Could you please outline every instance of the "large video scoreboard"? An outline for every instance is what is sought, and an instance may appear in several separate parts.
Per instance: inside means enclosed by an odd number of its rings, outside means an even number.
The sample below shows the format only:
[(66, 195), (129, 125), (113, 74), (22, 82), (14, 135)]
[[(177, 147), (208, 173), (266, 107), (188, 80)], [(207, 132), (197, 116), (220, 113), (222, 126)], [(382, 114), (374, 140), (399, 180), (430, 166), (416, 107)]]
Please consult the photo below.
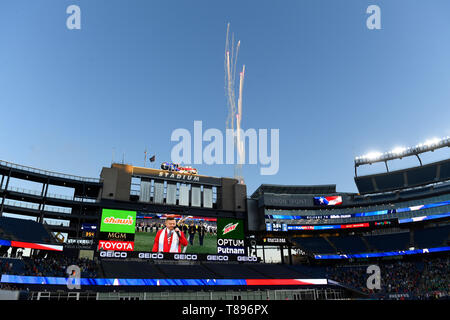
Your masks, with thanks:
[(228, 218), (217, 218), (174, 214), (106, 209), (102, 209), (97, 251), (99, 256), (103, 258), (122, 258), (184, 260), (222, 261), (257, 261), (257, 257), (248, 257), (248, 248), (245, 241), (244, 221), (240, 219)]

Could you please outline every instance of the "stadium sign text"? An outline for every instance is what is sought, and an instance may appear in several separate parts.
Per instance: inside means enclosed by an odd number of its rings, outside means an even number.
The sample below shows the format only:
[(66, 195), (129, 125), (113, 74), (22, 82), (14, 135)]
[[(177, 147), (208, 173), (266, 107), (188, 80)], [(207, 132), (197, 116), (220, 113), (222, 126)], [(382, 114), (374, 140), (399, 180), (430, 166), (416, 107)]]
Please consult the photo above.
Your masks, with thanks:
[(144, 252), (139, 252), (138, 257), (138, 258), (143, 259), (155, 259), (160, 260), (164, 259), (164, 254), (162, 253), (154, 253)]
[(244, 240), (226, 239), (222, 239), (218, 238), (217, 241), (218, 246), (232, 246), (236, 247), (240, 246), (244, 246)]
[(200, 182), (200, 178), (199, 176), (176, 174), (168, 172), (159, 172), (159, 177), (173, 179), (181, 180), (185, 180), (195, 182)]
[(135, 235), (130, 233), (116, 232), (100, 232), (99, 235), (99, 240), (119, 241), (123, 241), (127, 242), (134, 241)]
[(128, 256), (127, 252), (123, 252), (105, 251), (101, 251), (100, 253), (100, 257), (117, 258), (127, 258)]
[[(209, 261), (226, 262), (230, 261), (249, 262), (258, 262), (258, 258), (254, 256), (247, 256), (244, 251), (243, 255), (236, 254), (230, 253), (232, 254), (176, 254), (145, 252), (133, 252), (121, 251), (99, 251), (98, 253), (100, 258), (116, 258), (125, 259), (129, 258), (133, 259), (152, 260), (168, 260), (191, 261)], [(236, 249), (240, 249), (244, 250), (244, 248), (233, 248)]]
[(265, 243), (276, 243), (285, 244), (287, 243), (287, 239), (285, 238), (264, 238), (263, 241)]
[(174, 257), (175, 260), (193, 260), (193, 261), (197, 260), (197, 255), (193, 254), (175, 254)]
[(244, 262), (257, 262), (258, 260), (259, 259), (255, 256), (238, 256), (237, 259), (237, 261)]
[(133, 251), (134, 249), (134, 242), (114, 241), (107, 241), (99, 240), (99, 245), (98, 249), (101, 250), (123, 251)]
[(132, 225), (134, 224), (132, 216), (128, 216), (126, 219), (111, 217), (105, 217), (103, 221), (106, 224), (125, 225)]
[(233, 254), (244, 255), (245, 253), (245, 248), (241, 247), (237, 248), (233, 247), (224, 247), (218, 246), (217, 249), (218, 254)]
[(224, 255), (225, 256), (215, 255), (207, 255), (207, 260), (210, 261), (228, 261), (228, 256)]

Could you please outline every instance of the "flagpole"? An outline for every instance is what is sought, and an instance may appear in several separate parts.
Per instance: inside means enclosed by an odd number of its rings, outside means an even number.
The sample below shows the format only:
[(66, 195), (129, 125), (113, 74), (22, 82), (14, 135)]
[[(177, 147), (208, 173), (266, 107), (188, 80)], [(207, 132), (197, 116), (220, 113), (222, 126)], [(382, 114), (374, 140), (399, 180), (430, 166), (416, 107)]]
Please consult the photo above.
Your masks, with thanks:
[(146, 163), (147, 153), (147, 147), (144, 152), (145, 155), (144, 160), (144, 167), (146, 167)]

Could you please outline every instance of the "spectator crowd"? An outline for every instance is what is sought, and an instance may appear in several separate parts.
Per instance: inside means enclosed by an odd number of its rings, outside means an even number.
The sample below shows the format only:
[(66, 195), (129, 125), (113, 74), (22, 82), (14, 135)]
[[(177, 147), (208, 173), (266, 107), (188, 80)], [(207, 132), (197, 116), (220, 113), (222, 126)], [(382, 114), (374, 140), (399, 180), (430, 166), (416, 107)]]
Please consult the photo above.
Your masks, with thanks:
[(62, 256), (57, 258), (53, 257), (49, 258), (42, 258), (24, 259), (25, 265), (25, 275), (36, 276), (44, 276), (63, 277), (67, 277), (67, 268), (72, 265), (77, 265), (80, 269), (82, 279), (83, 278), (93, 278), (97, 277), (99, 266), (95, 261), (83, 258), (79, 259)]
[[(79, 267), (82, 278), (94, 278), (98, 276), (99, 272), (99, 267), (98, 263), (92, 260), (82, 258), (78, 259), (61, 256), (59, 257), (50, 257), (44, 258), (36, 257), (32, 258), (24, 257), (22, 259), (15, 262), (11, 259), (0, 259), (0, 274), (7, 274), (27, 276), (36, 276), (59, 277), (67, 277), (67, 268), (71, 265), (75, 265)], [(17, 268), (13, 268), (15, 263)]]
[[(328, 279), (336, 281), (346, 286), (363, 292), (376, 299), (448, 299), (450, 295), (450, 257), (430, 258), (418, 261), (381, 261), (372, 263), (335, 265), (326, 268), (324, 276)], [(0, 274), (11, 274), (27, 276), (67, 277), (67, 268), (71, 265), (77, 265), (80, 269), (82, 278), (89, 278), (102, 277), (101, 264), (95, 260), (73, 258), (62, 256), (51, 256), (45, 258), (41, 257), (14, 259), (0, 259)], [(368, 265), (377, 265), (380, 269), (380, 288), (368, 289), (368, 279), (372, 273), (367, 273)]]
[(372, 263), (380, 267), (380, 289), (369, 289), (367, 282), (372, 273), (367, 273), (367, 269), (370, 264), (362, 265), (343, 265), (326, 268), (326, 277), (339, 282), (347, 286), (361, 291), (374, 297), (381, 298), (389, 298), (394, 297), (420, 299), (446, 298), (450, 297), (450, 278), (449, 274), (450, 260), (447, 256), (446, 258), (437, 258), (416, 262), (408, 262), (402, 261), (390, 262)]

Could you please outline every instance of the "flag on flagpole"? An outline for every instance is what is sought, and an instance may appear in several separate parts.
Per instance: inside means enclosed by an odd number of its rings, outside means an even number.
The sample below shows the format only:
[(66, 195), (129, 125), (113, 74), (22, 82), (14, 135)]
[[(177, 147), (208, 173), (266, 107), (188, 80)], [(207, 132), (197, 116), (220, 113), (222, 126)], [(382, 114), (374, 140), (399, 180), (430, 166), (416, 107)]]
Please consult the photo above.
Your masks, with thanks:
[(144, 168), (146, 166), (147, 154), (147, 149), (145, 149), (144, 154), (145, 154), (144, 159)]

